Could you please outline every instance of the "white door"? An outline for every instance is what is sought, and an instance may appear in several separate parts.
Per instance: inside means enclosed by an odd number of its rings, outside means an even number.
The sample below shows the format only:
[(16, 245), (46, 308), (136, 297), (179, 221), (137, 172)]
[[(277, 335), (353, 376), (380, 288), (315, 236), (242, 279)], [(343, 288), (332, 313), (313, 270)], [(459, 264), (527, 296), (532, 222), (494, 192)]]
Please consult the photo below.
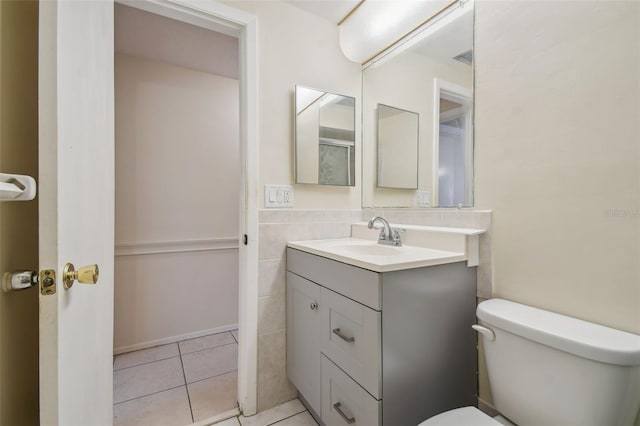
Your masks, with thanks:
[[(40, 1), (39, 29), (39, 220), (40, 270), (56, 270), (56, 293), (47, 295), (40, 294), (40, 421), (42, 425), (106, 425), (112, 423), (112, 397), (114, 193), (113, 6), (112, 0), (75, 1), (67, 0)], [(63, 268), (68, 261), (78, 267), (91, 264), (99, 265), (99, 279), (95, 285), (75, 284), (67, 291), (63, 284)]]

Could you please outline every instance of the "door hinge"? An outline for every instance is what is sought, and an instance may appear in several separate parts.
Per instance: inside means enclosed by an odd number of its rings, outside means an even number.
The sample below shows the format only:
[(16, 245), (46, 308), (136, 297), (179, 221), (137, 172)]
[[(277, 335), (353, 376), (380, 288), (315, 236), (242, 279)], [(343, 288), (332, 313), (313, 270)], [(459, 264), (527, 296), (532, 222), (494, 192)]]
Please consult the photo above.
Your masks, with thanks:
[(244, 245), (248, 245), (248, 238), (247, 234), (244, 234), (243, 239), (243, 241)]

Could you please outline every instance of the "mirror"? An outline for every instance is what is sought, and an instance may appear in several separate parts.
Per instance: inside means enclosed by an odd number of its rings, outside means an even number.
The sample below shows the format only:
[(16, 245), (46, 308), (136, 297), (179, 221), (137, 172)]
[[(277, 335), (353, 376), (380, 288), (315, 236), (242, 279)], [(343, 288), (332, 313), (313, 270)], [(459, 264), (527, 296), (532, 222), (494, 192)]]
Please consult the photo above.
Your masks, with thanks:
[(378, 148), (377, 159), (377, 187), (392, 188), (418, 189), (418, 125), (419, 117), (417, 113), (381, 104), (377, 104), (377, 144)]
[[(362, 125), (363, 185), (363, 207), (454, 207), (473, 206), (473, 2), (456, 3), (425, 24), (418, 34), (411, 34), (403, 44), (395, 45), (366, 64), (363, 71)], [(389, 150), (380, 145), (380, 105), (391, 105), (411, 113), (417, 122), (417, 149), (399, 149), (391, 154), (396, 156), (388, 163)], [(413, 175), (414, 169), (417, 174), (417, 184), (387, 184), (389, 176)], [(406, 126), (398, 126), (397, 134), (390, 125), (384, 129), (383, 138), (397, 139), (405, 137)]]
[(296, 183), (344, 186), (355, 186), (355, 98), (331, 93), (298, 85), (295, 86), (295, 171)]

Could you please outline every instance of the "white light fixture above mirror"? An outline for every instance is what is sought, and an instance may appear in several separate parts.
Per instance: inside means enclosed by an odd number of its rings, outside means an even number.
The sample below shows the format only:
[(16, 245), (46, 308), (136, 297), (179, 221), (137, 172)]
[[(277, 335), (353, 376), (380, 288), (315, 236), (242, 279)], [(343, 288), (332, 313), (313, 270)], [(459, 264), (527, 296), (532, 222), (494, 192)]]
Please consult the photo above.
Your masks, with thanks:
[(468, 3), (472, 3), (472, 0), (434, 0), (430, 1), (410, 0), (399, 1), (387, 0), (364, 0), (353, 12), (339, 24), (340, 32), (340, 45), (343, 52), (348, 59), (363, 64), (365, 68), (381, 60), (389, 54), (399, 49), (404, 50), (414, 43), (421, 40), (458, 17), (472, 7), (464, 7)]

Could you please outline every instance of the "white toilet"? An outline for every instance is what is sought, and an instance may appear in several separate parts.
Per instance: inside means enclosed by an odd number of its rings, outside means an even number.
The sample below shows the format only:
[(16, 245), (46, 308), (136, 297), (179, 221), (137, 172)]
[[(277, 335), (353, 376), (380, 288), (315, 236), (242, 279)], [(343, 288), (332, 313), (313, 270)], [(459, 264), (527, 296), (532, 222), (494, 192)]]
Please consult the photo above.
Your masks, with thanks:
[[(490, 384), (495, 408), (504, 416), (519, 426), (560, 425), (592, 425), (597, 426), (632, 425), (640, 407), (640, 336), (501, 299), (492, 299), (479, 303), (476, 314), (481, 323), (473, 327), (481, 333)], [(419, 426), (499, 426), (503, 425), (474, 407), (463, 407), (443, 413), (422, 422)]]

